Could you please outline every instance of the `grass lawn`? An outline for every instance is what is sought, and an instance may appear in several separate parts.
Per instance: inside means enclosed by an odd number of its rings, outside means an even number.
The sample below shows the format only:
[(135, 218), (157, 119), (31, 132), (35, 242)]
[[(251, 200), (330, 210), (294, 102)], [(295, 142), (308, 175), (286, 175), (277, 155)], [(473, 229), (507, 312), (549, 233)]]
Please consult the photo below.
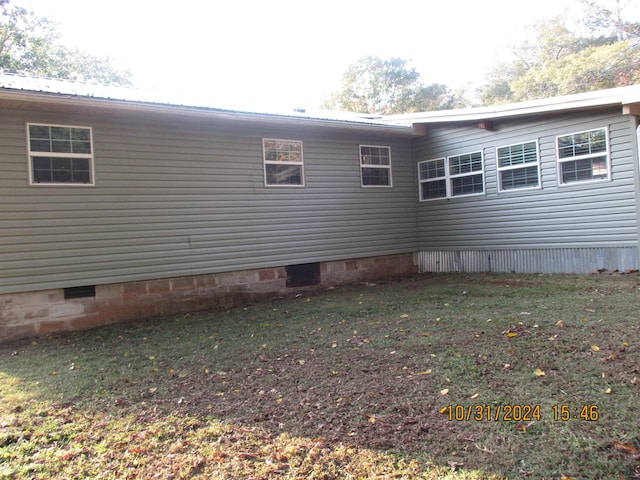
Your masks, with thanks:
[(343, 478), (510, 479), (640, 479), (640, 278), (634, 275), (556, 276), (478, 275), (418, 275), (391, 282), (318, 290), (232, 310), (194, 313), (89, 331), (0, 344), (0, 478), (72, 479), (179, 478), (326, 479)]

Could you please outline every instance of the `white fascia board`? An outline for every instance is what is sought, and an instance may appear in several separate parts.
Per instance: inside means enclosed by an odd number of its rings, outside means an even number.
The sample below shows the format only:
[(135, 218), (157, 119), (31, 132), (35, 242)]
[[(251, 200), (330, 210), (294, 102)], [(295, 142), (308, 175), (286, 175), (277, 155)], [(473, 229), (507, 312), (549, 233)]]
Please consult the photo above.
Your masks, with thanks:
[(538, 114), (612, 105), (618, 105), (622, 106), (640, 102), (640, 85), (630, 86), (571, 95), (510, 104), (471, 108), (437, 111), (387, 116), (382, 119), (392, 124), (407, 125), (425, 123), (438, 123), (488, 120), (525, 115)]

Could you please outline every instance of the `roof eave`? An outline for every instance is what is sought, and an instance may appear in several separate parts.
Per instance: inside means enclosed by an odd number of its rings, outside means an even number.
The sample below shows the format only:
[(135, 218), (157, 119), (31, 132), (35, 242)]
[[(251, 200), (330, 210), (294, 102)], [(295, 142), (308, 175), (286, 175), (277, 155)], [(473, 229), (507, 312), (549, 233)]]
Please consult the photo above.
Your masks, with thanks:
[(420, 134), (420, 129), (413, 126), (388, 123), (360, 122), (356, 121), (313, 118), (302, 116), (245, 112), (201, 107), (96, 97), (69, 94), (31, 91), (4, 87), (0, 89), (0, 100), (26, 102), (33, 105), (66, 106), (84, 107), (123, 112), (129, 112), (184, 116), (195, 118), (207, 118), (225, 121), (244, 122), (267, 122), (273, 125), (300, 126), (347, 130), (357, 130), (396, 136), (416, 136)]
[(521, 116), (547, 114), (555, 112), (571, 111), (618, 106), (622, 109), (622, 113), (637, 111), (640, 103), (640, 84), (626, 87), (596, 91), (573, 95), (502, 105), (420, 113), (389, 116), (384, 119), (390, 123), (407, 125), (445, 123), (470, 122), (484, 120), (496, 120)]

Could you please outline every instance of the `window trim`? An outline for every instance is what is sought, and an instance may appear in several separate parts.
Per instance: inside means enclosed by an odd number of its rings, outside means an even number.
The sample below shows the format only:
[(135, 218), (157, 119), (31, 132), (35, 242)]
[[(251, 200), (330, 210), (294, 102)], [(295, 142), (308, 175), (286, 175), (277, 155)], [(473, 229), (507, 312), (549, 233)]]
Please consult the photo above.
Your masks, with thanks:
[[(556, 161), (557, 182), (559, 187), (568, 187), (578, 185), (600, 182), (612, 181), (611, 162), (611, 155), (609, 129), (606, 125), (605, 127), (592, 128), (575, 132), (566, 133), (561, 135), (557, 135), (555, 139)], [(590, 154), (560, 159), (559, 138), (591, 132), (599, 130), (603, 130), (605, 134), (605, 152), (599, 152), (595, 154)], [(595, 178), (570, 182), (563, 182), (561, 164), (564, 163), (572, 162), (605, 156), (607, 174), (605, 178)]]
[[(446, 199), (451, 198), (449, 195), (449, 188), (448, 184), (447, 171), (448, 165), (446, 157), (439, 157), (435, 158), (421, 161), (417, 163), (418, 176), (419, 184), (418, 188), (419, 200), (420, 202), (438, 200)], [(431, 162), (436, 162), (442, 160), (445, 174), (443, 176), (425, 179), (421, 179), (421, 164)], [(435, 197), (422, 199), (422, 184), (424, 183), (441, 182), (443, 179), (445, 183), (445, 196)]]
[[(273, 188), (296, 188), (305, 187), (304, 156), (304, 148), (302, 140), (285, 139), (279, 138), (264, 137), (262, 140), (264, 185), (264, 187)], [(300, 162), (286, 161), (287, 162), (279, 161), (267, 160), (267, 152), (265, 144), (266, 141), (297, 143), (300, 144)], [(299, 165), (301, 170), (300, 169), (301, 183), (299, 184), (280, 184), (268, 183), (267, 170), (267, 165)]]
[[(92, 127), (88, 126), (72, 125), (48, 123), (31, 122), (27, 122), (25, 126), (26, 134), (28, 173), (28, 181), (30, 186), (43, 187), (50, 187), (48, 186), (58, 187), (62, 186), (67, 187), (92, 187), (96, 185), (93, 137), (93, 132)], [(32, 152), (31, 146), (30, 126), (58, 127), (72, 129), (85, 129), (89, 131), (91, 153), (87, 154), (60, 152)], [(35, 182), (33, 175), (34, 174), (33, 161), (33, 157), (81, 158), (88, 159), (89, 165), (90, 182), (85, 183), (61, 182)]]
[[(358, 148), (360, 169), (361, 185), (362, 188), (393, 188), (392, 164), (391, 151), (391, 146), (387, 145), (360, 144)], [(363, 147), (374, 148), (383, 148), (388, 150), (389, 165), (378, 165), (364, 164), (362, 161), (363, 157), (362, 150)], [(364, 180), (363, 169), (365, 168), (384, 169), (388, 170), (389, 181), (389, 185), (365, 185)]]
[[(537, 138), (533, 140), (523, 141), (521, 142), (498, 146), (495, 149), (496, 166), (497, 176), (497, 189), (498, 193), (508, 193), (516, 191), (531, 190), (538, 190), (542, 189), (540, 144)], [(535, 143), (536, 158), (536, 162), (531, 162), (515, 166), (500, 167), (499, 162), (499, 149), (527, 144), (529, 143)], [(535, 165), (537, 169), (538, 182), (538, 186), (528, 186), (509, 189), (502, 189), (502, 172), (512, 170), (524, 169)]]
[[(420, 202), (434, 201), (437, 200), (461, 198), (473, 196), (486, 195), (485, 157), (483, 149), (463, 153), (434, 158), (421, 161), (417, 163), (419, 185), (418, 192)], [(481, 159), (482, 170), (452, 175), (450, 172), (450, 159), (467, 155), (471, 155), (479, 152)], [(452, 183), (452, 179), (476, 175), (482, 174), (482, 184), (483, 188), (482, 192), (472, 193), (457, 195), (452, 194), (453, 188)], [(444, 176), (428, 179), (422, 179), (420, 175), (420, 165), (424, 163), (437, 161), (444, 160)], [(445, 180), (446, 196), (422, 199), (422, 183)]]

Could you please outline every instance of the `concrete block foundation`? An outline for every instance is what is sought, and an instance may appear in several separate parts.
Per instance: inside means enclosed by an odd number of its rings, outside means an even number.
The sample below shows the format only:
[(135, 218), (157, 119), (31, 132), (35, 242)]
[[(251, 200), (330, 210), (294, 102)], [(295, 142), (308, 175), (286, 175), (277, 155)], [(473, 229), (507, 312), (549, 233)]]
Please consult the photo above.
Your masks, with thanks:
[[(95, 296), (76, 298), (65, 298), (63, 288), (38, 291), (4, 294), (0, 295), (0, 340), (11, 339), (93, 328), (115, 323), (150, 318), (154, 316), (232, 306), (282, 295), (309, 287), (287, 288), (287, 272), (285, 266), (262, 269), (175, 278), (159, 279), (103, 285), (95, 285)], [(320, 262), (320, 285), (326, 286), (384, 279), (418, 272), (417, 259), (413, 253), (387, 256)]]

